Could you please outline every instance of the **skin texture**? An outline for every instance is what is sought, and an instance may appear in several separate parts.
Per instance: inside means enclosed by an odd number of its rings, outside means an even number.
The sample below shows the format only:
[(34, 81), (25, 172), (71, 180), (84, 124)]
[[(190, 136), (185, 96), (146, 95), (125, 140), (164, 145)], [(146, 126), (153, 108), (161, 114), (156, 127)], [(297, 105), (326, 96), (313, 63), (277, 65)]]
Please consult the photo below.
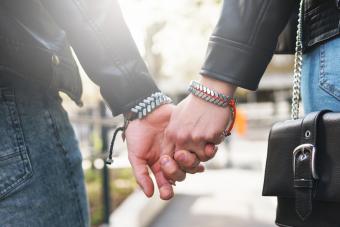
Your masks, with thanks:
[[(173, 187), (176, 181), (183, 181), (188, 173), (193, 174), (204, 171), (204, 167), (199, 162), (206, 161), (214, 157), (217, 151), (215, 144), (219, 144), (225, 138), (221, 135), (225, 129), (230, 118), (230, 113), (228, 109), (219, 107), (190, 95), (176, 107), (169, 104), (161, 106), (144, 119), (132, 121), (127, 128), (126, 133), (129, 160), (132, 166), (136, 180), (147, 197), (151, 197), (154, 192), (154, 185), (150, 176), (151, 172), (154, 176), (160, 193), (160, 198), (166, 200), (170, 199), (174, 196)], [(207, 79), (202, 81), (203, 84), (227, 95), (232, 95), (236, 88), (221, 82)]]
[[(162, 147), (163, 152), (167, 154), (173, 150), (177, 151), (174, 156), (176, 162), (181, 163), (180, 156), (176, 153), (183, 150), (190, 151), (196, 155), (200, 161), (204, 162), (214, 157), (216, 153), (217, 149), (205, 149), (205, 146), (209, 146), (212, 144), (220, 144), (224, 138), (222, 135), (230, 120), (230, 110), (227, 108), (223, 108), (207, 102), (199, 98), (192, 95), (190, 95), (174, 108), (169, 124), (165, 131), (164, 141)], [(236, 89), (236, 87), (207, 77), (203, 77), (201, 83), (208, 87), (226, 95), (233, 96)], [(170, 179), (174, 179), (175, 175), (168, 174), (168, 172), (164, 171), (165, 176)], [(165, 169), (162, 164), (161, 169)]]
[[(174, 106), (169, 104), (160, 107), (145, 118), (141, 120), (135, 120), (130, 123), (126, 131), (126, 137), (128, 149), (128, 156), (134, 172), (135, 177), (138, 183), (147, 197), (153, 196), (154, 190), (154, 185), (149, 172), (150, 169), (154, 176), (159, 190), (161, 199), (167, 200), (173, 197), (173, 189), (172, 185), (177, 181), (181, 181), (185, 179), (186, 173), (182, 170), (184, 169), (191, 173), (204, 172), (204, 167), (198, 163), (200, 163), (196, 155), (186, 151), (182, 151), (178, 154), (181, 154), (181, 166), (176, 163), (173, 158), (174, 154), (174, 151), (169, 151), (169, 153), (163, 153), (163, 159), (160, 161), (161, 151), (161, 145), (164, 139), (164, 131), (169, 122)], [(169, 175), (173, 176), (172, 180), (164, 176)], [(163, 174), (161, 167), (161, 162), (163, 163)], [(206, 149), (214, 149), (214, 147), (209, 147)]]

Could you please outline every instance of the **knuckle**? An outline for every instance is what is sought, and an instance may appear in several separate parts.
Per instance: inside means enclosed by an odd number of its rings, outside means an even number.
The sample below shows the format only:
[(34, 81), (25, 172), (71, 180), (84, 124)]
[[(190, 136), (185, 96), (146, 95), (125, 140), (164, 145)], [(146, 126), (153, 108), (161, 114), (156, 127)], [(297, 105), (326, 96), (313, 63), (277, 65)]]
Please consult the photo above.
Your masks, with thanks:
[(169, 128), (165, 130), (164, 135), (165, 137), (171, 140), (173, 140), (175, 136), (174, 130), (173, 130), (170, 128)]
[(201, 134), (197, 133), (193, 133), (191, 136), (191, 140), (195, 143), (197, 143), (201, 142), (204, 138), (205, 137)]
[(183, 131), (184, 132), (181, 132), (177, 135), (176, 140), (176, 141), (178, 144), (182, 144), (186, 143), (186, 140), (187, 142), (189, 136), (188, 136), (189, 134), (188, 133)]
[(208, 132), (205, 136), (205, 140), (208, 141), (213, 141), (219, 138), (220, 136), (220, 134), (216, 131), (212, 131), (214, 132)]

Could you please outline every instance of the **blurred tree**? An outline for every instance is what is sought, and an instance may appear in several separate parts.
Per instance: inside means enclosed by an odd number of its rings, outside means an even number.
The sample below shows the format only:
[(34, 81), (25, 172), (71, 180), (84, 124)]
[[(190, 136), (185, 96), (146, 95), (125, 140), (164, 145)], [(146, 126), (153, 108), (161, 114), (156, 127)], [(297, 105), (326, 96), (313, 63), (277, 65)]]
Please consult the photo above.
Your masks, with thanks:
[[(184, 94), (186, 90), (186, 85), (189, 80), (197, 78), (198, 73), (202, 64), (210, 35), (219, 17), (222, 0), (174, 0), (170, 2), (167, 0), (120, 0), (121, 5), (132, 33), (149, 67), (152, 74), (158, 82), (161, 89), (174, 95)], [(291, 59), (286, 57), (275, 57), (272, 64), (268, 67), (267, 74), (286, 74), (291, 71)]]
[(144, 55), (145, 57), (146, 62), (148, 63), (149, 69), (152, 74), (155, 78), (159, 80), (162, 76), (162, 72), (163, 58), (162, 54), (158, 52), (154, 52), (153, 50), (155, 42), (154, 39), (157, 34), (165, 27), (166, 23), (165, 21), (159, 21), (161, 22), (156, 22), (147, 27), (146, 30), (144, 45), (145, 51)]

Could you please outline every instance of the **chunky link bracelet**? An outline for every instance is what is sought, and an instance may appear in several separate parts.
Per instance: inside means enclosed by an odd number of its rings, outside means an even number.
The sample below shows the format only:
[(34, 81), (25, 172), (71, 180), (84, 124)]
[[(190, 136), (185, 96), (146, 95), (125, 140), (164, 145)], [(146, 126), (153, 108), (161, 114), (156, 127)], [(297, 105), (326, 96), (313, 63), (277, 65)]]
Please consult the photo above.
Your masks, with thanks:
[(129, 124), (129, 122), (138, 119), (142, 119), (144, 118), (156, 109), (162, 105), (172, 103), (172, 100), (167, 96), (161, 92), (156, 92), (142, 101), (132, 108), (131, 107), (130, 113), (124, 115), (124, 126), (120, 127), (115, 130), (114, 135), (112, 139), (109, 151), (109, 156), (106, 161), (106, 165), (107, 163), (109, 165), (113, 163), (113, 149), (115, 140), (117, 135), (119, 131), (122, 131), (122, 137), (124, 141), (125, 139), (125, 132)]
[(144, 118), (154, 110), (158, 108), (160, 106), (166, 104), (172, 103), (172, 100), (167, 96), (161, 92), (156, 92), (136, 105), (136, 106), (131, 109), (131, 113), (128, 117), (128, 120), (131, 121), (136, 119), (140, 119)]
[(233, 99), (233, 98), (220, 93), (209, 88), (203, 85), (196, 81), (191, 81), (188, 91), (194, 95), (206, 101), (214, 104), (221, 107), (227, 107), (229, 104)]
[(200, 98), (207, 102), (211, 103), (220, 107), (226, 108), (229, 107), (231, 113), (232, 119), (227, 128), (223, 133), (226, 137), (231, 135), (231, 131), (233, 128), (235, 122), (236, 116), (236, 102), (234, 98), (229, 96), (227, 96), (207, 87), (196, 81), (191, 81), (188, 91), (195, 96)]

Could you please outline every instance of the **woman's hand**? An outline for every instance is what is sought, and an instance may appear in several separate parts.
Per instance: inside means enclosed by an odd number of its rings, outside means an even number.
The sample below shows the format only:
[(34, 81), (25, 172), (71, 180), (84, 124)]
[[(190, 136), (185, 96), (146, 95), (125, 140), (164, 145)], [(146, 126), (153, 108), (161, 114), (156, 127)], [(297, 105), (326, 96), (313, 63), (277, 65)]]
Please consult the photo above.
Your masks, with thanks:
[[(214, 157), (217, 149), (205, 149), (207, 145), (218, 144), (222, 142), (224, 138), (223, 133), (226, 128), (231, 116), (229, 108), (223, 108), (207, 102), (199, 98), (192, 95), (190, 95), (182, 101), (177, 107), (174, 107), (170, 122), (165, 131), (165, 136), (162, 148), (164, 153), (168, 153), (174, 150), (177, 151), (186, 150), (196, 154), (200, 161), (206, 161)], [(222, 82), (207, 78), (203, 78), (201, 82), (204, 85), (212, 89), (229, 96), (233, 96), (236, 87)], [(175, 155), (175, 160), (180, 163), (177, 155)], [(166, 175), (166, 177), (172, 179), (172, 175)]]

